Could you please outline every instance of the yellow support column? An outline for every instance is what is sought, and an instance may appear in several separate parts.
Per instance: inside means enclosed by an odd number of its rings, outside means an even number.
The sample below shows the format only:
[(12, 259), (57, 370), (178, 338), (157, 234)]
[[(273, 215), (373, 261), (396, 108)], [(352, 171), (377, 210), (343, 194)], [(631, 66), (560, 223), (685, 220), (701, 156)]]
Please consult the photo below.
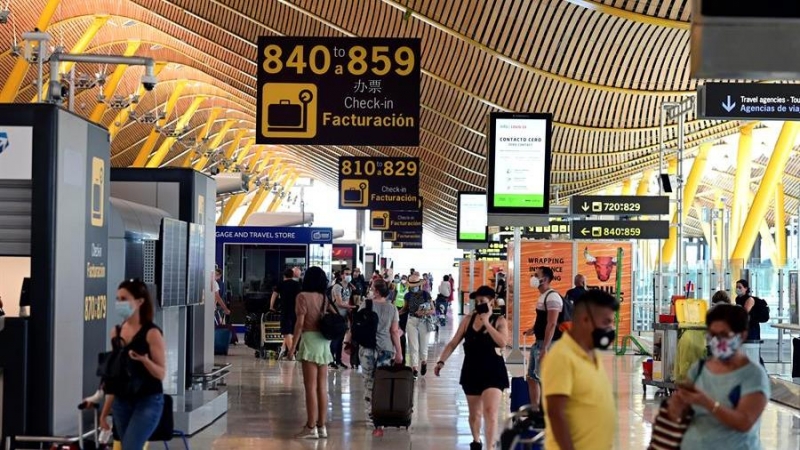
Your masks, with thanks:
[(737, 242), (749, 204), (750, 186), (752, 159), (752, 134), (754, 125), (749, 125), (740, 129), (737, 158), (737, 162), (735, 175), (730, 223), (729, 242)]
[[(15, 64), (3, 87), (0, 91), (0, 103), (12, 103), (15, 101), (19, 88), (27, 73), (30, 63), (23, 57), (19, 55), (16, 60)], [(52, 18), (61, 3), (61, 0), (47, 0), (37, 22), (36, 27), (42, 32), (46, 31), (50, 24)]]
[(732, 259), (746, 261), (749, 257), (757, 235), (759, 231), (759, 227), (768, 210), (770, 197), (774, 194), (774, 190), (782, 176), (800, 130), (800, 122), (784, 122), (782, 129), (775, 146), (746, 219), (742, 224), (742, 230), (732, 253)]
[[(146, 140), (140, 149), (132, 167), (145, 167), (146, 164), (161, 134), (154, 127), (150, 132)], [(156, 127), (164, 127), (173, 111), (187, 82), (186, 80), (178, 80), (164, 108), (164, 118), (157, 121)]]
[[(693, 205), (698, 188), (706, 167), (708, 153), (711, 147), (710, 143), (700, 144), (700, 146), (689, 174), (684, 188), (682, 209), (683, 215), (682, 221), (686, 219)], [(661, 263), (665, 268), (670, 264), (677, 248), (677, 226), (671, 226), (669, 232), (669, 237), (663, 246)], [(678, 222), (677, 211), (673, 216), (672, 225), (676, 225)]]
[[(207, 138), (209, 133), (215, 122), (222, 112), (222, 108), (218, 107), (212, 108), (212, 110), (205, 124), (201, 130), (197, 135), (196, 140), (196, 145), (199, 146), (203, 140)], [(180, 167), (188, 168), (192, 166), (192, 162), (194, 155), (194, 151), (189, 151)]]
[[(218, 147), (228, 132), (231, 128), (237, 121), (233, 119), (230, 119), (226, 121), (221, 129), (208, 145), (208, 150), (212, 150)], [(198, 171), (203, 171), (208, 161), (208, 155), (202, 155), (198, 162), (194, 165), (194, 169)]]
[(776, 187), (775, 196), (774, 218), (775, 238), (775, 243), (778, 251), (777, 266), (783, 268), (786, 264), (787, 258), (786, 235), (786, 221), (785, 198), (784, 185), (780, 181)]
[(240, 128), (236, 133), (233, 140), (224, 154), (227, 161), (233, 158), (235, 150), (238, 149), (241, 142), (248, 130), (244, 128)]
[[(115, 118), (109, 126), (109, 132), (111, 140), (113, 141), (117, 134), (124, 125), (129, 120), (131, 112), (134, 108), (131, 107), (120, 110)], [(154, 67), (154, 75), (157, 77), (167, 64), (166, 62), (157, 62)], [(135, 94), (140, 98), (144, 95), (146, 91), (143, 86), (140, 85)]]
[[(241, 165), (250, 150), (253, 146), (255, 142), (255, 138), (249, 138), (241, 148), (236, 156), (236, 165)], [(250, 167), (255, 167), (251, 163)], [(261, 150), (263, 153), (263, 148)]]
[[(162, 143), (158, 150), (148, 162), (146, 167), (151, 168), (155, 168), (159, 167), (177, 139), (174, 137), (167, 137)], [(175, 127), (176, 130), (180, 130), (186, 127), (186, 126), (194, 115), (199, 107), (206, 99), (204, 96), (197, 96), (186, 110), (178, 121)]]
[[(723, 240), (723, 221), (721, 217), (715, 222), (715, 248), (717, 251), (717, 259), (721, 262), (724, 258), (726, 259), (730, 256), (727, 254), (723, 254), (722, 248)], [(716, 188), (715, 193), (715, 199), (714, 206), (717, 211), (722, 211), (725, 206), (722, 201), (722, 194), (720, 190)]]
[(628, 196), (633, 195), (633, 187), (632, 189), (633, 184), (631, 179), (628, 179), (623, 181), (622, 186), (622, 195), (624, 196)]
[(246, 193), (239, 193), (241, 194), (236, 194), (230, 197), (224, 207), (221, 215), (217, 222), (217, 226), (223, 226), (227, 224), (233, 214), (241, 205), (248, 194)]
[(261, 207), (268, 195), (270, 188), (269, 186), (261, 186), (250, 203), (247, 208), (246, 212), (240, 221), (239, 226), (244, 226), (248, 218)]
[[(94, 20), (90, 26), (86, 29), (81, 37), (71, 49), (69, 53), (76, 54), (83, 53), (101, 28), (107, 23), (111, 16), (107, 14), (96, 14)], [(74, 66), (75, 62), (65, 62), (60, 64), (59, 69), (59, 73), (64, 74), (69, 72)], [(48, 86), (46, 83), (41, 90), (42, 98), (44, 98), (47, 93)], [(37, 93), (31, 98), (30, 103), (36, 102), (38, 98)]]
[[(128, 66), (127, 64), (121, 64), (116, 66), (116, 68), (108, 78), (103, 89), (103, 93), (106, 99), (110, 99), (114, 94)], [(95, 107), (90, 117), (91, 121), (98, 123), (100, 122), (107, 108), (106, 103), (98, 103)], [(129, 57), (134, 55), (142, 43), (139, 39), (128, 39), (126, 50), (123, 52), (123, 56)]]
[(649, 195), (650, 184), (652, 180), (654, 171), (652, 169), (648, 169), (644, 171), (643, 175), (638, 184), (637, 188), (636, 195)]
[[(293, 187), (298, 177), (299, 176), (295, 174), (291, 173), (287, 176), (288, 180), (284, 187), (283, 192), (288, 194), (288, 193)], [(275, 212), (281, 204), (283, 199), (280, 195), (276, 195), (269, 206), (268, 212)]]

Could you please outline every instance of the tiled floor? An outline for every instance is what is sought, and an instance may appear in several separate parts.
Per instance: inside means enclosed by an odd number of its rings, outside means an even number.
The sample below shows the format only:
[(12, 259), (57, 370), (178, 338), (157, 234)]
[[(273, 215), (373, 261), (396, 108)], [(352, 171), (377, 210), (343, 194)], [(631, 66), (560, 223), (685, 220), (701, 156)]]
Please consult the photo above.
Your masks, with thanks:
[[(328, 423), (329, 439), (316, 441), (299, 441), (291, 437), (302, 429), (305, 418), (301, 371), (298, 363), (257, 360), (250, 349), (239, 345), (232, 348), (232, 355), (223, 359), (235, 365), (229, 380), (230, 412), (190, 440), (194, 450), (215, 449), (379, 449), (384, 450), (407, 449), (444, 449), (467, 448), (471, 438), (467, 420), (466, 400), (458, 383), (461, 358), (460, 350), (452, 357), (440, 378), (435, 378), (432, 373), (418, 381), (414, 420), (411, 430), (387, 430), (383, 438), (373, 438), (364, 420), (363, 387), (361, 376), (349, 370), (330, 374), (329, 388), (331, 404)], [(633, 356), (615, 357), (609, 355), (603, 360), (613, 381), (619, 409), (617, 449), (645, 449), (649, 440), (650, 427), (647, 421), (652, 418), (656, 405), (651, 387), (645, 400), (642, 394), (640, 366), (642, 358)], [(771, 450), (796, 450), (800, 448), (800, 413), (771, 403), (763, 416), (761, 432), (763, 448)], [(449, 336), (449, 329), (439, 338), (439, 344), (431, 344), (430, 361), (434, 362)], [(509, 411), (506, 403), (502, 411)]]

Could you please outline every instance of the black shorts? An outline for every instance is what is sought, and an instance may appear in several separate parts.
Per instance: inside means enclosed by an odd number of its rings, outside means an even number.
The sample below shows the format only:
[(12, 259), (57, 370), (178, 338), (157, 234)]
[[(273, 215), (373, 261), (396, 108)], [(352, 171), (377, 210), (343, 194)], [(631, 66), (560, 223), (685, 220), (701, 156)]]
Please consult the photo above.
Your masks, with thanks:
[(296, 323), (296, 316), (293, 314), (282, 314), (280, 321), (280, 331), (282, 335), (294, 335), (294, 330)]
[(466, 396), (481, 396), (484, 391), (488, 389), (495, 388), (502, 391), (509, 386), (501, 386), (500, 383), (471, 383), (467, 384), (462, 384), (462, 388)]

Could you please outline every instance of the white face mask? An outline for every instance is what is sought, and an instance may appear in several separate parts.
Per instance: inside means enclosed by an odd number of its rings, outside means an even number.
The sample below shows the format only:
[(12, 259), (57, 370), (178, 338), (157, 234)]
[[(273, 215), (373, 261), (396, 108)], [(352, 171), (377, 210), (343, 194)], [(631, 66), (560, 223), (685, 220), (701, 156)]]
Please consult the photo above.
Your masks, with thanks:
[(744, 288), (736, 288), (736, 294), (739, 296), (745, 295), (746, 291)]
[(534, 276), (530, 278), (530, 286), (535, 289), (538, 289), (540, 282), (539, 278), (535, 276)]

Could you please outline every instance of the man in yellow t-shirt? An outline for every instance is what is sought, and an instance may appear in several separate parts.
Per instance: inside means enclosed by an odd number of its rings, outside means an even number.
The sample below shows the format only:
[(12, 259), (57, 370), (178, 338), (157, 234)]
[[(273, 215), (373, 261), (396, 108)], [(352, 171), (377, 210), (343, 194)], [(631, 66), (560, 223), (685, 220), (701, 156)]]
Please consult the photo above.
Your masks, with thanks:
[(574, 301), (573, 328), (554, 344), (543, 360), (542, 373), (542, 383), (545, 411), (547, 415), (546, 430), (546, 450), (609, 450), (613, 447), (617, 413), (611, 384), (599, 359), (597, 349), (606, 350), (615, 340), (614, 318), (619, 306), (615, 298), (608, 293), (598, 290), (589, 290)]

